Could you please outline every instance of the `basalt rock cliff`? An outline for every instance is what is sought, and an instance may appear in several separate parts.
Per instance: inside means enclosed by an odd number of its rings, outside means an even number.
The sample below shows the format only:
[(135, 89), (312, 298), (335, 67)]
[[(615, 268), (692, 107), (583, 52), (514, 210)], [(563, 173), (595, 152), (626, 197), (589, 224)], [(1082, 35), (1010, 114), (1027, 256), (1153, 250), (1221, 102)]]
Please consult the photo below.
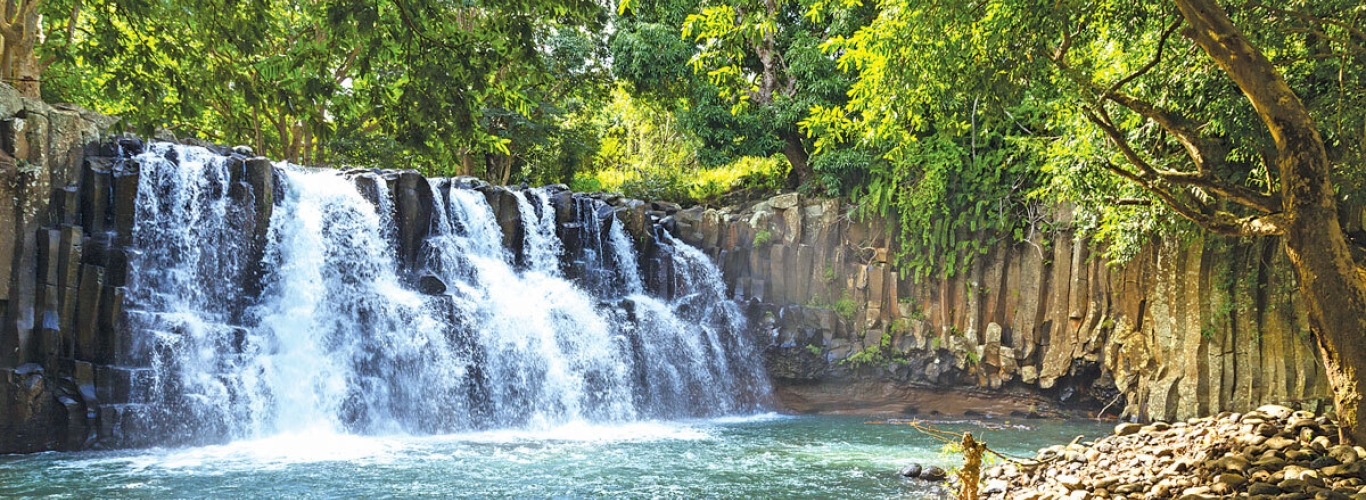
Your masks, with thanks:
[(1269, 239), (1243, 241), (1201, 236), (1154, 241), (1130, 262), (1114, 267), (1073, 226), (1066, 206), (1052, 214), (1052, 231), (1031, 240), (992, 247), (951, 279), (905, 280), (895, 264), (896, 240), (883, 219), (862, 219), (834, 200), (803, 197), (793, 192), (742, 208), (661, 210), (671, 231), (717, 258), (734, 293), (750, 299), (752, 312), (769, 337), (766, 361), (780, 398), (796, 410), (835, 411), (861, 408), (876, 413), (955, 412), (936, 403), (947, 388), (976, 394), (979, 400), (965, 403), (968, 410), (1028, 411), (1031, 397), (1006, 404), (1010, 396), (1027, 396), (1141, 420), (1170, 420), (1252, 409), (1266, 403), (1301, 405), (1316, 411), (1331, 405), (1327, 384), (1309, 333), (1304, 306), (1296, 295), (1295, 278), (1278, 241)]

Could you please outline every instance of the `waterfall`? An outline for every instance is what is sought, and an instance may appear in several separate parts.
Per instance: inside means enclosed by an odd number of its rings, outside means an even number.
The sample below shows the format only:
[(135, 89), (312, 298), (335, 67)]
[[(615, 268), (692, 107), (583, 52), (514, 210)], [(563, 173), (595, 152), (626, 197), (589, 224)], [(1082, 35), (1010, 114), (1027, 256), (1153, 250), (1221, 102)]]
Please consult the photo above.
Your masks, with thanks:
[[(243, 234), (252, 204), (229, 159), (199, 148), (157, 143), (136, 159), (142, 172), (130, 269), (128, 323), (138, 337), (128, 357), (155, 376), (132, 396), (146, 415), (148, 432), (170, 442), (202, 442), (319, 429), (330, 432), (429, 434), (491, 428), (547, 428), (576, 422), (619, 423), (639, 420), (704, 417), (757, 411), (768, 402), (768, 383), (740, 310), (728, 297), (718, 270), (705, 255), (660, 231), (652, 240), (652, 253), (666, 255), (668, 283), (650, 283), (632, 240), (607, 203), (554, 188), (510, 189), (437, 178), (413, 185), (393, 172), (320, 170), (277, 164), (276, 195), (261, 248), (252, 250)], [(656, 297), (645, 290), (671, 290)]]
[(241, 283), (248, 266), (240, 249), (240, 229), (246, 204), (232, 196), (231, 176), (225, 158), (202, 149), (155, 144), (139, 157), (140, 173), (131, 246), (137, 251), (129, 252), (128, 300), (142, 308), (127, 314), (129, 327), (140, 332), (133, 345), (134, 359), (151, 367), (151, 375), (133, 390), (135, 397), (156, 403), (155, 411), (142, 417), (172, 439), (188, 437), (202, 431), (209, 434), (227, 432), (235, 423), (252, 418), (249, 409), (232, 402), (255, 390), (244, 329), (237, 325), (242, 295)]

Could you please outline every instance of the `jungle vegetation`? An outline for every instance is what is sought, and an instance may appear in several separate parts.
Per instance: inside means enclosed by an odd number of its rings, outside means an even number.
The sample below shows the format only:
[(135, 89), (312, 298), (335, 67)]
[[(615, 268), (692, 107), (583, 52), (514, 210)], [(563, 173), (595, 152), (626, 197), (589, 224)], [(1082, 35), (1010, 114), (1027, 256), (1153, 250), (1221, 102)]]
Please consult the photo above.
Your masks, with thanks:
[(27, 95), (119, 115), (126, 131), (251, 145), (261, 154), (307, 164), (415, 168), (436, 175), (475, 175), (500, 183), (569, 183), (580, 190), (618, 190), (634, 196), (713, 204), (734, 201), (733, 193), (788, 189), (849, 200), (861, 215), (896, 219), (899, 267), (916, 279), (951, 276), (991, 245), (1007, 240), (1047, 246), (1054, 211), (1067, 206), (1073, 225), (1121, 261), (1152, 236), (1201, 230), (1234, 238), (1276, 237), (1291, 258), (1334, 389), (1343, 430), (1366, 443), (1366, 421), (1357, 417), (1366, 377), (1366, 276), (1363, 272), (1362, 198), (1366, 193), (1366, 7), (1358, 0), (1163, 0), (614, 0), (11, 0), (0, 7), (0, 77)]

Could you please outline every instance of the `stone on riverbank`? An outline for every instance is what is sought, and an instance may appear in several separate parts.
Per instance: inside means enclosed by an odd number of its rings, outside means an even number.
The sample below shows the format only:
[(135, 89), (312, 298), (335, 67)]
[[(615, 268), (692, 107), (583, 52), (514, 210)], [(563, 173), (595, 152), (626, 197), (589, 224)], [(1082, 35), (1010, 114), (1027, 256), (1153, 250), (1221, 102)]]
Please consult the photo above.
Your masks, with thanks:
[(1339, 443), (1336, 424), (1324, 417), (1276, 405), (1266, 405), (1246, 414), (1230, 413), (1168, 424), (1160, 422), (1145, 426), (1122, 424), (1116, 427), (1114, 434), (1090, 443), (1043, 448), (1033, 460), (996, 466), (985, 471), (983, 482), (991, 481), (992, 487), (984, 490), (984, 498), (997, 499), (1029, 498), (1038, 500), (1073, 498), (1119, 499), (1168, 498), (1182, 499), (1229, 498), (1289, 499), (1366, 498), (1366, 448)]

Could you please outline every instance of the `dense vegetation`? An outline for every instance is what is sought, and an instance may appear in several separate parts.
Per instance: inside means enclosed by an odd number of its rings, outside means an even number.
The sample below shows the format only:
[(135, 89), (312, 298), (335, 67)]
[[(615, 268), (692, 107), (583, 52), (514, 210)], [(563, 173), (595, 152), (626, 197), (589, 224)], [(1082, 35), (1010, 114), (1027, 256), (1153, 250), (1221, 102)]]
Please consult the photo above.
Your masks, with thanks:
[(591, 0), (399, 0), (374, 2), (226, 0), (18, 0), (6, 3), (0, 25), (4, 46), (0, 75), (25, 93), (120, 115), (129, 130), (252, 145), (265, 154), (305, 163), (411, 167), (435, 174), (479, 175), (501, 183), (571, 182), (579, 189), (625, 190), (631, 195), (719, 203), (731, 189), (790, 189), (850, 199), (864, 214), (897, 218), (901, 269), (919, 279), (952, 275), (1001, 239), (1046, 247), (1057, 206), (1071, 207), (1072, 223), (1122, 259), (1150, 235), (1201, 229), (1234, 237), (1280, 236), (1297, 271), (1348, 429), (1366, 439), (1366, 427), (1354, 418), (1366, 361), (1366, 285), (1358, 266), (1361, 198), (1366, 195), (1366, 6), (1358, 0), (1288, 0), (1284, 2), (1017, 0), (621, 0), (608, 6)]

